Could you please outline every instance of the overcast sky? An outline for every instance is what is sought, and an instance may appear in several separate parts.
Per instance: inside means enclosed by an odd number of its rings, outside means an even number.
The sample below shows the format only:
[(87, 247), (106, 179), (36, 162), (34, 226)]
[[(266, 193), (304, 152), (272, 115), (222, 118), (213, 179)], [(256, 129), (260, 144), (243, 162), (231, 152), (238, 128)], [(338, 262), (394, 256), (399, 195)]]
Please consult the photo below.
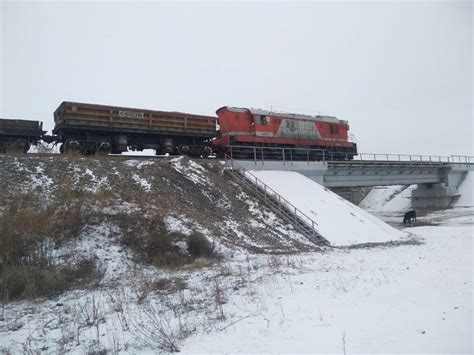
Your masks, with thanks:
[(473, 10), (471, 1), (424, 3), (407, 2), (259, 3), (101, 3), (15, 2), (3, 1), (1, 9), (1, 117), (42, 120), (49, 131), (53, 126), (53, 112), (62, 101), (75, 101), (207, 114), (213, 114), (218, 107), (226, 105), (272, 109), (312, 114), (320, 113), (348, 120), (362, 152), (437, 154), (473, 154), (472, 71), (472, 24)]

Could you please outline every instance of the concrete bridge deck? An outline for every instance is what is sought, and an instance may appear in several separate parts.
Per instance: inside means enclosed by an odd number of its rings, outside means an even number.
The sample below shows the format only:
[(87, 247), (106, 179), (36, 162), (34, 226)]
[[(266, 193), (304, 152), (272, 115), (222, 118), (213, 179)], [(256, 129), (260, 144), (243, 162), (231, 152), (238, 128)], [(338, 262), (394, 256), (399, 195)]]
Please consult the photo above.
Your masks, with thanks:
[[(352, 160), (328, 160), (329, 155), (325, 154), (324, 159), (312, 160), (308, 158), (316, 155), (312, 152), (307, 154), (308, 160), (273, 160), (265, 159), (262, 151), (261, 160), (255, 149), (255, 155), (253, 160), (238, 160), (239, 164), (248, 170), (267, 170), (294, 171), (306, 176), (324, 186), (329, 188), (350, 187), (365, 187), (389, 185), (405, 185), (418, 184), (418, 188), (413, 191), (412, 200), (414, 207), (448, 207), (457, 193), (457, 188), (467, 175), (468, 171), (474, 171), (474, 157), (468, 156), (432, 156), (388, 154), (360, 154)], [(281, 151), (282, 157), (288, 157), (287, 153)], [(256, 148), (259, 152), (266, 148)], [(274, 150), (278, 148), (267, 148)]]

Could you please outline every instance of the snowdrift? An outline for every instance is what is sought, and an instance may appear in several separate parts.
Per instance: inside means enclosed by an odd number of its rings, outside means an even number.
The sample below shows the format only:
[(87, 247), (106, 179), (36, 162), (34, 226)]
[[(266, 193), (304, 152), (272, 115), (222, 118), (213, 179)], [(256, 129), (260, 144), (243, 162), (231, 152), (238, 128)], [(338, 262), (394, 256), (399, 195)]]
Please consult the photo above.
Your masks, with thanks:
[(309, 217), (318, 223), (317, 229), (333, 246), (346, 246), (369, 243), (379, 243), (402, 240), (408, 237), (407, 233), (397, 230), (310, 179), (296, 172), (270, 171), (250, 171), (256, 176), (303, 212)]
[(382, 186), (375, 186), (360, 203), (359, 206), (365, 210), (377, 212), (395, 212), (400, 213), (411, 209), (411, 192), (418, 185), (414, 184), (415, 185), (404, 185)]

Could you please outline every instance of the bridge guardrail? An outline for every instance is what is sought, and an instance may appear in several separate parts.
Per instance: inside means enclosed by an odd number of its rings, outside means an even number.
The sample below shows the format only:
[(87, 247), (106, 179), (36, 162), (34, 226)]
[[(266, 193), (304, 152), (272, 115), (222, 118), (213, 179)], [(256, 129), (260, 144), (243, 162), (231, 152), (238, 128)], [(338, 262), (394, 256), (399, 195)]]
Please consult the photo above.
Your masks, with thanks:
[(474, 156), (469, 156), (455, 155), (451, 155), (451, 161), (452, 163), (463, 164), (474, 164)]
[(247, 159), (254, 160), (255, 164), (258, 162), (263, 164), (267, 161), (278, 161), (289, 162), (300, 161), (312, 162), (316, 161), (325, 162), (359, 162), (372, 164), (375, 163), (402, 163), (405, 165), (417, 165), (421, 164), (426, 165), (455, 164), (474, 164), (474, 156), (450, 155), (451, 156), (433, 155), (405, 154), (375, 153), (359, 153), (355, 155), (351, 153), (337, 152), (332, 152), (321, 149), (291, 148), (243, 146), (235, 145), (229, 147), (229, 157), (232, 159)]
[(407, 162), (430, 163), (450, 163), (450, 156), (442, 156), (436, 155), (432, 156), (426, 155), (399, 154), (394, 154), (364, 153), (359, 153), (354, 160), (384, 161)]

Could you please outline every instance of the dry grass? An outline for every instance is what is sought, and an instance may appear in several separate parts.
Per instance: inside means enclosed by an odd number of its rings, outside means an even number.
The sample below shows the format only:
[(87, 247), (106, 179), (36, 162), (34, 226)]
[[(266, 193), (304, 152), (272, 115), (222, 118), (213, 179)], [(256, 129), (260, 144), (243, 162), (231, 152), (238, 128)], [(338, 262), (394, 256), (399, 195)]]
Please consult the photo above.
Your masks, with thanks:
[(39, 297), (45, 297), (58, 295), (73, 288), (86, 286), (94, 281), (100, 280), (103, 274), (97, 265), (94, 259), (83, 259), (74, 264), (60, 266), (51, 264), (49, 265), (27, 265), (1, 266), (0, 283), (0, 291), (2, 294), (2, 301), (6, 302), (18, 299), (28, 299), (33, 300)]
[(152, 289), (156, 291), (163, 291), (172, 293), (183, 290), (187, 288), (187, 284), (183, 279), (179, 278), (161, 278), (157, 280), (155, 280), (152, 284)]
[(84, 259), (68, 265), (59, 265), (54, 257), (55, 251), (68, 241), (78, 238), (82, 229), (87, 223), (88, 215), (83, 196), (71, 193), (60, 195), (52, 202), (46, 205), (42, 204), (40, 196), (31, 193), (27, 194), (19, 194), (13, 197), (7, 207), (0, 216), (0, 297), (3, 302), (25, 298), (33, 299), (45, 296), (58, 294), (74, 287), (84, 285), (90, 281), (100, 278), (101, 273), (94, 259)]

